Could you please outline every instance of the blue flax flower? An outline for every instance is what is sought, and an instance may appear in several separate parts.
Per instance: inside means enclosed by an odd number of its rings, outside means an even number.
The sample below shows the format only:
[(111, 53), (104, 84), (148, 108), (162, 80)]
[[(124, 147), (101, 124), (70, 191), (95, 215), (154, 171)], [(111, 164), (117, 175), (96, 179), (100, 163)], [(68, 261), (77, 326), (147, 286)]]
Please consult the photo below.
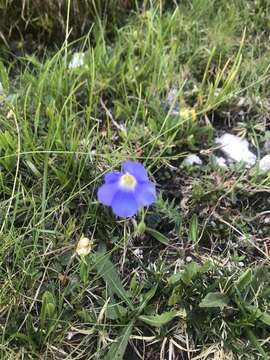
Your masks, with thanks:
[(105, 183), (98, 189), (98, 199), (103, 205), (111, 206), (115, 215), (122, 217), (129, 217), (135, 215), (142, 206), (148, 206), (154, 202), (156, 198), (156, 191), (155, 186), (149, 179), (146, 170), (140, 163), (128, 160), (123, 163), (121, 172), (116, 171), (110, 172), (105, 175)]

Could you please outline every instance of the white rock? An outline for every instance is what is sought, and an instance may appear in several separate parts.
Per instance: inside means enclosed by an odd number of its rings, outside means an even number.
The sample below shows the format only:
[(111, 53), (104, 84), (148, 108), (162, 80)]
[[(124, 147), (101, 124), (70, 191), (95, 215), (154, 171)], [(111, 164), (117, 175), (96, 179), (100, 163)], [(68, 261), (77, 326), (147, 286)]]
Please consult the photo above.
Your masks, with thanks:
[(169, 106), (170, 106), (176, 101), (178, 100), (176, 99), (177, 97), (178, 90), (177, 89), (173, 87), (173, 88), (170, 89), (167, 95), (167, 101)]
[(246, 167), (250, 167), (255, 164), (257, 158), (255, 154), (252, 153), (249, 149), (249, 144), (247, 140), (246, 139), (242, 139), (234, 135), (227, 133), (226, 133), (220, 137), (215, 139), (215, 143), (221, 146), (220, 149), (229, 159), (234, 161), (237, 162), (244, 162), (246, 165)]
[(228, 168), (226, 163), (226, 159), (222, 157), (215, 157), (216, 164), (220, 167), (226, 169)]
[(186, 258), (186, 262), (190, 263), (191, 261), (192, 263), (192, 259), (193, 260), (191, 256), (187, 256)]
[(265, 173), (269, 171), (270, 171), (270, 155), (266, 155), (260, 160), (259, 165), (259, 169), (261, 173)]
[(84, 65), (84, 59), (86, 54), (82, 52), (75, 52), (72, 57), (70, 62), (68, 66), (69, 69), (72, 69), (77, 68), (83, 65)]
[(199, 158), (200, 157), (194, 154), (191, 154), (189, 155), (183, 160), (182, 165), (185, 166), (198, 165), (202, 165), (202, 160)]
[(269, 138), (267, 139), (266, 140), (264, 146), (265, 153), (266, 151), (267, 153), (270, 152), (270, 138)]
[(174, 87), (170, 89), (167, 95), (166, 101), (166, 105), (170, 108), (172, 107), (170, 114), (174, 116), (175, 116), (179, 115), (180, 109), (180, 104), (177, 96), (178, 94), (178, 90)]

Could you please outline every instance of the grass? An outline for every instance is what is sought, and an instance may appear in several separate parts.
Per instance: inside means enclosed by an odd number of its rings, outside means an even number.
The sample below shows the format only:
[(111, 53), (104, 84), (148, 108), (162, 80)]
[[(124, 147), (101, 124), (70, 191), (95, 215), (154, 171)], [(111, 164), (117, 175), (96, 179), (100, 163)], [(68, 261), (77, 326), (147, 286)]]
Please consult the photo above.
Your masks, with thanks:
[[(0, 289), (0, 359), (7, 359), (211, 359), (268, 359), (270, 355), (269, 340), (270, 313), (269, 260), (269, 204), (270, 174), (260, 175), (256, 168), (247, 170), (240, 164), (225, 170), (217, 168), (214, 159), (214, 137), (225, 131), (246, 136), (259, 156), (263, 156), (263, 146), (269, 131), (269, 45), (265, 25), (269, 20), (269, 5), (263, 1), (225, 1), (196, 0), (192, 2), (183, 1), (177, 7), (166, 8), (148, 4), (144, 11), (131, 12), (122, 27), (114, 28), (112, 37), (108, 35), (102, 20), (97, 21), (85, 38), (73, 43), (65, 43), (56, 53), (48, 51), (42, 58), (34, 53), (16, 56), (2, 52), (0, 67), (1, 94), (0, 173), (1, 202)], [(123, 160), (130, 158), (143, 162), (157, 185), (159, 195), (156, 204), (134, 219), (119, 220), (106, 208), (97, 202), (96, 192), (106, 171), (119, 168)], [(93, 250), (85, 257), (74, 256), (76, 244), (83, 235), (94, 241)], [(201, 167), (181, 168), (183, 156), (190, 152), (200, 154), (204, 163)], [(84, 65), (70, 70), (66, 65), (76, 48), (86, 52)], [(171, 89), (177, 89), (173, 102), (168, 104), (167, 96)], [(180, 114), (176, 116), (171, 113), (179, 100), (181, 105)]]

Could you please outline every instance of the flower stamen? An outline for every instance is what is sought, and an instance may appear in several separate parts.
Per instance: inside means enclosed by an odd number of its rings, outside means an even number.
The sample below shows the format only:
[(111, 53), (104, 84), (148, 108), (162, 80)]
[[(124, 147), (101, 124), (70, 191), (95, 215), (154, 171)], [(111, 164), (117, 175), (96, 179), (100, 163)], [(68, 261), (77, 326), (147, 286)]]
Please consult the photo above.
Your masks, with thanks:
[(122, 175), (120, 179), (120, 186), (128, 190), (133, 190), (135, 187), (137, 182), (135, 177), (132, 175), (128, 173), (127, 173), (123, 175)]

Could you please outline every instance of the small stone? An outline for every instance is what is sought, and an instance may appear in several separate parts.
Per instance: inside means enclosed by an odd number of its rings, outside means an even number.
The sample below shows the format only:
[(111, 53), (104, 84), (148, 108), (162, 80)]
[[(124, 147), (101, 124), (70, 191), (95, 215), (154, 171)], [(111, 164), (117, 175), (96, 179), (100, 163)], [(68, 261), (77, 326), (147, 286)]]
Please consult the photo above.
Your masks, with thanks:
[(226, 163), (226, 159), (222, 157), (215, 157), (215, 160), (218, 167), (226, 169), (228, 168)]
[(84, 66), (84, 59), (86, 54), (82, 52), (75, 52), (72, 57), (70, 62), (68, 66), (69, 69), (74, 69), (82, 66), (83, 64)]
[(266, 155), (260, 160), (259, 165), (259, 171), (262, 173), (268, 173), (266, 172), (270, 171), (270, 155)]
[(167, 95), (167, 102), (170, 107), (176, 99), (178, 91), (175, 87), (174, 87), (170, 89)]
[(270, 137), (268, 140), (267, 138), (264, 144), (264, 149), (266, 153), (270, 153)]
[(141, 259), (143, 258), (143, 250), (139, 248), (136, 248), (133, 252), (135, 256), (136, 256)]
[(220, 149), (230, 160), (237, 162), (245, 162), (247, 169), (255, 164), (257, 158), (255, 154), (252, 153), (249, 149), (249, 144), (247, 140), (246, 139), (242, 139), (234, 135), (227, 133), (226, 133), (220, 137), (215, 139), (215, 143), (221, 146)]
[(242, 117), (246, 114), (245, 113), (243, 110), (240, 110), (238, 114)]
[(184, 166), (201, 165), (202, 165), (202, 160), (199, 158), (200, 157), (194, 154), (191, 154), (189, 155), (183, 160), (182, 165)]
[(237, 264), (241, 267), (244, 267), (245, 266), (244, 262), (241, 261)]
[(193, 260), (191, 256), (187, 256), (186, 259), (187, 264), (188, 263), (192, 262), (192, 260)]
[(169, 91), (166, 98), (166, 103), (167, 107), (171, 108), (172, 106), (171, 112), (170, 114), (174, 116), (175, 116), (179, 115), (180, 111), (180, 103), (177, 98), (178, 90), (174, 87), (169, 90)]

